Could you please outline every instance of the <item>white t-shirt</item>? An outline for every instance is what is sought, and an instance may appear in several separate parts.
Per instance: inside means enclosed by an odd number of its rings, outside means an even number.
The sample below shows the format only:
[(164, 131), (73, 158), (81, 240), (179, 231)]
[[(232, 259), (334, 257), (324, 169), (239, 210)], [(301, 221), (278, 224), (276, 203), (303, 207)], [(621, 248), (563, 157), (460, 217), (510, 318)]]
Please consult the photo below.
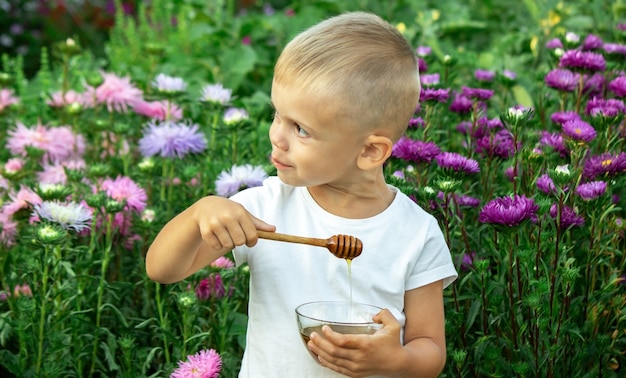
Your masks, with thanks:
[[(404, 327), (405, 322), (404, 307), (404, 292), (444, 279), (444, 288), (457, 278), (457, 274), (441, 231), (436, 220), (400, 191), (392, 187), (397, 194), (389, 207), (378, 215), (364, 219), (348, 219), (328, 213), (317, 204), (305, 187), (294, 187), (284, 184), (276, 177), (270, 177), (259, 187), (247, 189), (236, 194), (231, 199), (244, 205), (251, 214), (277, 227), (276, 232), (325, 239), (338, 234), (355, 236), (363, 242), (362, 254), (351, 262), (352, 301), (388, 308)], [(244, 245), (234, 250), (236, 264), (248, 263), (250, 270), (249, 316), (246, 348), (239, 377), (263, 378), (268, 377), (337, 377), (342, 376), (319, 365), (312, 358), (301, 339), (296, 322), (295, 308), (302, 303), (321, 300), (350, 301), (350, 282), (346, 260), (333, 256), (326, 248), (260, 239), (256, 246), (249, 248)]]

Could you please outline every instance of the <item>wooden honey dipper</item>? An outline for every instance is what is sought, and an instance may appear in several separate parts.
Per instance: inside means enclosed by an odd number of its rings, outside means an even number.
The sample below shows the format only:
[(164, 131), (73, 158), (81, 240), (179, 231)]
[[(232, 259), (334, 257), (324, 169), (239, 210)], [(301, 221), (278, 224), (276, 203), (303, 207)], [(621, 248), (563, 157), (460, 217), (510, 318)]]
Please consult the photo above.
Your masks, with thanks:
[(363, 246), (362, 241), (353, 236), (347, 235), (334, 235), (327, 239), (323, 239), (297, 236), (272, 232), (257, 230), (259, 237), (263, 239), (311, 245), (327, 248), (332, 254), (339, 258), (347, 259), (351, 260), (357, 257), (361, 254)]

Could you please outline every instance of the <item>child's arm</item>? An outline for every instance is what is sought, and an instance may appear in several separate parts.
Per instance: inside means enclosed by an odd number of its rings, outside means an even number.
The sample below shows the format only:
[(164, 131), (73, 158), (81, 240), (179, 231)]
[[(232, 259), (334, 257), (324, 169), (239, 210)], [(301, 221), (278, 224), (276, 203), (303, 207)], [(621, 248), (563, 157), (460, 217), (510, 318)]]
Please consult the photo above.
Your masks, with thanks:
[(199, 270), (230, 251), (236, 246), (245, 244), (249, 246), (255, 245), (258, 240), (257, 228), (268, 231), (274, 231), (275, 227), (269, 225), (253, 216), (240, 204), (225, 198), (217, 196), (208, 196), (199, 200), (167, 223), (159, 233), (150, 247), (146, 257), (146, 270), (149, 277), (153, 280), (163, 283), (170, 283), (179, 281)]
[(328, 327), (324, 327), (324, 339), (318, 335), (312, 335), (309, 347), (319, 358), (321, 364), (350, 377), (363, 377), (373, 375), (382, 375), (392, 377), (437, 377), (443, 369), (446, 358), (445, 334), (442, 281), (438, 281), (405, 293), (405, 305), (406, 323), (404, 332), (404, 347), (400, 341), (400, 324), (388, 310), (381, 311), (374, 319), (383, 323), (383, 328), (373, 335), (344, 335), (334, 332)]

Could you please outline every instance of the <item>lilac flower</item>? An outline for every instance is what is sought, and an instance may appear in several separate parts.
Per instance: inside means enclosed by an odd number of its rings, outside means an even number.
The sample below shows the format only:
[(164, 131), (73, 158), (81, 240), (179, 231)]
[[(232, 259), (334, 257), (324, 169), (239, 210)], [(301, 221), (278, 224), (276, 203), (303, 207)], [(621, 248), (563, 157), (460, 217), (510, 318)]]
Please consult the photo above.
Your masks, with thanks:
[(457, 173), (475, 174), (480, 172), (480, 170), (478, 162), (470, 158), (465, 157), (460, 154), (452, 152), (443, 152), (435, 157), (435, 160), (440, 167), (447, 171), (451, 171)]
[(621, 58), (626, 57), (626, 45), (613, 43), (605, 43), (602, 48), (603, 48), (604, 52), (610, 56), (615, 55), (619, 58)]
[(195, 124), (176, 123), (168, 121), (158, 124), (152, 120), (148, 125), (148, 129), (139, 141), (139, 149), (144, 157), (150, 157), (158, 154), (163, 157), (170, 158), (176, 157), (182, 158), (191, 153), (199, 153), (204, 151), (207, 146), (207, 141), (205, 135), (199, 131), (199, 126)]
[(487, 70), (478, 69), (474, 71), (474, 77), (475, 77), (477, 81), (484, 82), (492, 82), (495, 78), (495, 72)]
[(602, 48), (603, 44), (603, 43), (602, 39), (598, 36), (593, 34), (588, 34), (583, 43), (582, 48), (584, 50), (596, 50)]
[(611, 81), (608, 86), (608, 89), (612, 91), (617, 97), (626, 97), (626, 76), (619, 76)]
[(131, 178), (124, 176), (119, 176), (115, 179), (105, 179), (100, 186), (100, 189), (106, 192), (106, 195), (119, 202), (125, 201), (127, 208), (139, 214), (145, 209), (147, 202), (147, 195), (144, 189), (135, 183)]
[(464, 113), (468, 113), (472, 110), (473, 106), (473, 102), (470, 98), (466, 96), (461, 94), (457, 94), (453, 100), (449, 108), (452, 112), (464, 114)]
[(543, 80), (547, 86), (557, 90), (566, 92), (570, 92), (575, 90), (579, 84), (580, 79), (580, 75), (569, 70), (561, 68), (556, 68), (547, 73)]
[(430, 55), (432, 51), (431, 47), (425, 46), (418, 46), (416, 50), (416, 52), (417, 56), (424, 57)]
[(602, 181), (593, 181), (581, 184), (576, 188), (575, 193), (584, 200), (587, 201), (595, 199), (601, 196), (606, 192), (607, 186), (606, 182)]
[(564, 53), (559, 62), (559, 66), (584, 71), (604, 71), (606, 68), (606, 63), (603, 55), (591, 52), (576, 50), (569, 50)]
[(222, 367), (222, 361), (220, 356), (213, 348), (208, 350), (203, 350), (193, 355), (188, 356), (187, 362), (179, 361), (178, 366), (171, 374), (169, 378), (218, 378)]
[(439, 84), (440, 82), (440, 75), (439, 73), (436, 73), (432, 74), (425, 74), (420, 76), (420, 81), (423, 86), (434, 86)]
[(223, 120), (225, 124), (230, 125), (235, 124), (248, 119), (249, 115), (245, 109), (232, 107), (227, 109), (223, 116)]
[(234, 165), (230, 171), (222, 171), (217, 178), (215, 185), (217, 194), (224, 197), (229, 197), (244, 189), (252, 187), (260, 186), (267, 177), (267, 174), (262, 167), (254, 166), (248, 164), (241, 166)]
[(41, 219), (58, 224), (63, 228), (67, 230), (72, 229), (79, 232), (90, 227), (88, 223), (90, 223), (92, 218), (92, 211), (84, 205), (74, 202), (63, 203), (58, 201), (43, 201), (41, 204), (35, 205), (33, 215)]
[(187, 89), (187, 85), (183, 79), (179, 77), (174, 77), (161, 73), (156, 76), (151, 85), (159, 92), (170, 93), (183, 92)]
[(11, 89), (0, 89), (0, 113), (6, 108), (11, 105), (19, 102), (18, 98), (14, 96), (14, 91)]
[(226, 289), (223, 282), (222, 276), (218, 273), (212, 273), (207, 277), (201, 280), (201, 281), (196, 288), (196, 294), (197, 298), (201, 300), (214, 299), (218, 299), (223, 298), (226, 294)]
[(574, 120), (565, 122), (562, 126), (563, 131), (565, 135), (573, 140), (580, 142), (588, 143), (597, 137), (596, 131), (591, 125), (586, 122), (582, 120)]
[(587, 180), (593, 180), (598, 177), (602, 176), (609, 177), (613, 177), (626, 172), (626, 154), (624, 151), (617, 154), (607, 152), (600, 155), (591, 156), (585, 160), (583, 167), (583, 177)]
[(517, 226), (530, 219), (535, 219), (538, 208), (533, 199), (516, 195), (512, 197), (501, 197), (490, 201), (483, 207), (479, 214), (479, 222), (512, 227)]
[(542, 192), (546, 194), (552, 194), (556, 192), (556, 188), (554, 183), (553, 181), (548, 174), (544, 174), (538, 178), (536, 182), (537, 188)]
[(393, 147), (392, 152), (392, 156), (409, 162), (424, 163), (430, 163), (441, 151), (439, 147), (433, 142), (426, 142), (418, 140), (414, 140), (403, 136)]
[(553, 38), (546, 43), (545, 47), (549, 49), (563, 48), (563, 45), (560, 39), (556, 38)]
[(489, 100), (494, 94), (494, 90), (479, 88), (472, 88), (463, 86), (462, 91), (462, 95), (468, 98), (473, 99), (485, 101)]
[(428, 101), (437, 102), (442, 102), (440, 103), (447, 102), (449, 96), (449, 89), (440, 89), (422, 88), (420, 94), (420, 101), (424, 102)]
[[(584, 218), (576, 213), (575, 210), (568, 206), (565, 205), (561, 208), (559, 229), (566, 229), (575, 226), (582, 226), (584, 223)], [(559, 216), (558, 211), (558, 204), (553, 204), (550, 209), (549, 213), (552, 218), (556, 220)]]
[(574, 120), (581, 120), (580, 116), (577, 112), (573, 111), (565, 111), (563, 112), (556, 112), (551, 115), (551, 120), (555, 123), (561, 125), (562, 125), (566, 122)]
[(207, 85), (202, 88), (201, 95), (201, 101), (222, 105), (226, 105), (231, 102), (232, 96), (232, 90), (230, 89), (224, 88), (222, 84), (218, 83), (219, 84)]

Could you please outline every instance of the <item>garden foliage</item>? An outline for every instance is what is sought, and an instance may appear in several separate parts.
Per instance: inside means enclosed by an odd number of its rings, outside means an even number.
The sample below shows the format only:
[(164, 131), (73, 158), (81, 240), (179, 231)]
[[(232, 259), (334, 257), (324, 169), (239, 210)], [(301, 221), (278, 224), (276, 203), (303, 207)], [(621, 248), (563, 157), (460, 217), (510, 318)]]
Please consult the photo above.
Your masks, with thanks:
[(39, 71), (32, 78), (25, 75), (22, 57), (3, 54), (0, 78), (0, 375), (17, 377), (96, 376), (117, 377), (182, 376), (197, 368), (211, 376), (236, 377), (245, 341), (248, 268), (233, 266), (230, 255), (183, 281), (172, 285), (155, 284), (145, 276), (144, 256), (152, 240), (166, 221), (204, 195), (228, 195), (259, 183), (274, 172), (266, 159), (271, 149), (267, 136), (272, 115), (269, 100), (273, 61), (292, 36), (326, 16), (349, 10), (372, 10), (396, 25), (415, 47), (421, 68), (422, 98), (405, 136), (396, 144), (386, 168), (387, 179), (438, 218), (458, 268), (460, 278), (445, 291), (448, 361), (442, 376), (618, 377), (626, 372), (626, 248), (624, 219), (626, 198), (626, 5), (621, 1), (534, 2), (482, 1), (300, 1), (237, 9), (234, 1), (155, 0), (126, 15), (120, 3), (101, 58), (78, 39), (67, 38), (41, 50)]

